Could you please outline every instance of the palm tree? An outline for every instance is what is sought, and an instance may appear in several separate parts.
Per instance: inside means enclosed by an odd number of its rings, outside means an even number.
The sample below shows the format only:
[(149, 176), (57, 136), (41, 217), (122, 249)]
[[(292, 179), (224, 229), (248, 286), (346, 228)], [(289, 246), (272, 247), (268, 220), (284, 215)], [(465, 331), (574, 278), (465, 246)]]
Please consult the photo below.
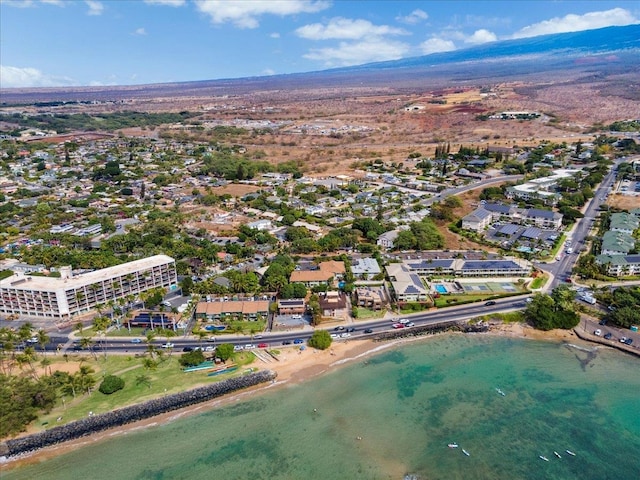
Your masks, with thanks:
[[(145, 374), (141, 374), (136, 377), (136, 385), (141, 385), (143, 384), (148, 386), (148, 388), (151, 388), (151, 378), (150, 376)], [(151, 360), (149, 359), (144, 359), (147, 360)]]
[(41, 349), (44, 355), (45, 349), (45, 345), (49, 342), (50, 338), (46, 331), (44, 329), (40, 329), (37, 333), (37, 342)]
[(105, 337), (106, 333), (111, 321), (108, 317), (104, 316), (101, 316), (94, 318), (94, 323), (93, 323), (95, 331), (100, 335), (101, 339), (102, 348), (105, 359), (107, 355), (105, 347)]

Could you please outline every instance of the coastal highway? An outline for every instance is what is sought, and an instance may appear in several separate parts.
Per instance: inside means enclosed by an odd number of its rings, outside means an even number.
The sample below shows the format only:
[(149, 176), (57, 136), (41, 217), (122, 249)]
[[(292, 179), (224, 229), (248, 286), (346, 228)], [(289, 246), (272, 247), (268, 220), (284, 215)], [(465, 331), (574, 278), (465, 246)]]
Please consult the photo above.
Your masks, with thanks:
[[(423, 312), (395, 317), (391, 319), (359, 322), (344, 326), (355, 330), (351, 333), (352, 338), (365, 337), (385, 331), (393, 331), (392, 325), (401, 318), (409, 319), (417, 326), (430, 325), (437, 326), (438, 324), (464, 320), (492, 313), (506, 312), (525, 308), (527, 295), (498, 300), (494, 305), (487, 306), (483, 303), (478, 303)], [(256, 345), (264, 343), (271, 347), (283, 345), (283, 341), (292, 343), (297, 339), (305, 341), (314, 333), (310, 328), (293, 332), (271, 332), (251, 336), (233, 335), (221, 335), (212, 337), (215, 341), (199, 340), (192, 337), (173, 337), (168, 340), (156, 340), (152, 343), (158, 348), (168, 341), (174, 344), (173, 351), (181, 351), (185, 347), (205, 346), (226, 343), (243, 346), (248, 344)], [(131, 343), (130, 337), (105, 337), (104, 342), (104, 349), (109, 352), (116, 353), (140, 353), (146, 350), (147, 346), (144, 339), (139, 343)], [(73, 344), (65, 337), (53, 337), (45, 349), (49, 351), (58, 351), (62, 353), (69, 353), (73, 351)], [(95, 343), (93, 347), (94, 351), (102, 351), (103, 340), (94, 336)], [(363, 333), (368, 329), (374, 330), (372, 334)], [(326, 330), (334, 334), (334, 328)], [(338, 333), (345, 333), (344, 329)]]

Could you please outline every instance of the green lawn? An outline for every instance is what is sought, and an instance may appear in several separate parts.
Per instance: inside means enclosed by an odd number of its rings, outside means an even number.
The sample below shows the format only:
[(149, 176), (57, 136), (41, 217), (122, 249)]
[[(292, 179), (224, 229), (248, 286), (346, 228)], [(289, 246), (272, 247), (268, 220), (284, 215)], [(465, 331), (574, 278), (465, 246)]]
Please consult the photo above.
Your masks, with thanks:
[(549, 278), (547, 274), (537, 277), (531, 282), (530, 287), (533, 290), (541, 288), (545, 285)]
[[(168, 394), (178, 393), (199, 386), (220, 381), (243, 373), (247, 366), (255, 360), (255, 356), (249, 352), (237, 352), (226, 364), (233, 363), (241, 368), (228, 374), (222, 374), (212, 377), (207, 376), (208, 371), (184, 372), (178, 362), (181, 352), (165, 353), (156, 370), (144, 369), (142, 357), (115, 355), (110, 355), (105, 359), (97, 352), (97, 360), (89, 355), (69, 355), (69, 364), (76, 363), (89, 366), (95, 370), (93, 377), (97, 380), (94, 390), (89, 394), (77, 394), (75, 398), (69, 394), (60, 400), (51, 412), (37, 419), (34, 424), (40, 426), (46, 423), (49, 428), (58, 424), (65, 423), (85, 417), (91, 412), (95, 414), (103, 413), (132, 404), (139, 403)], [(125, 388), (108, 396), (99, 392), (98, 388), (103, 377), (110, 374), (120, 376), (125, 382)], [(62, 417), (61, 422), (57, 422), (57, 417)], [(58, 360), (49, 356), (49, 360)]]
[(497, 296), (490, 291), (488, 292), (484, 292), (480, 294), (462, 294), (456, 295), (452, 294), (442, 295), (438, 298), (435, 298), (435, 306), (439, 308), (449, 306), (455, 305), (461, 303), (469, 303), (477, 301), (481, 301), (490, 298), (494, 298)]
[(386, 314), (386, 310), (372, 310), (362, 307), (357, 307), (357, 313), (358, 311), (357, 319), (373, 319), (382, 318)]

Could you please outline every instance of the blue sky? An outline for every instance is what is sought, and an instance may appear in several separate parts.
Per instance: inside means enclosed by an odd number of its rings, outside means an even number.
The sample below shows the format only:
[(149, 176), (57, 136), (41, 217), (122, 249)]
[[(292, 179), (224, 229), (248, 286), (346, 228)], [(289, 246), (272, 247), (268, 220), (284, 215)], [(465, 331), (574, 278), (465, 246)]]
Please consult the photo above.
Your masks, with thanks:
[(640, 1), (557, 0), (470, 1), (230, 0), (0, 0), (0, 88), (78, 85), (122, 85), (232, 78), (312, 71), (384, 60), (390, 60), (464, 48), (488, 42), (553, 33), (593, 29), (613, 25), (640, 23)]

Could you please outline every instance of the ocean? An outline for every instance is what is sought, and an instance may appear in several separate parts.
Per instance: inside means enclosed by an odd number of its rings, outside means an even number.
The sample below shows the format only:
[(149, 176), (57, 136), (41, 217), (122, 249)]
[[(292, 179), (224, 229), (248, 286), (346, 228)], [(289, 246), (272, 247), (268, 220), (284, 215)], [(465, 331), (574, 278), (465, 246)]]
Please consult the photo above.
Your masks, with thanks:
[(607, 348), (520, 339), (460, 334), (446, 335), (398, 346), (353, 362), (340, 369), (307, 382), (275, 389), (233, 404), (97, 442), (44, 462), (14, 469), (0, 468), (2, 480), (25, 479), (141, 479), (306, 479), (401, 479), (411, 475), (418, 479), (563, 479), (597, 480), (638, 478), (640, 467), (640, 360)]

